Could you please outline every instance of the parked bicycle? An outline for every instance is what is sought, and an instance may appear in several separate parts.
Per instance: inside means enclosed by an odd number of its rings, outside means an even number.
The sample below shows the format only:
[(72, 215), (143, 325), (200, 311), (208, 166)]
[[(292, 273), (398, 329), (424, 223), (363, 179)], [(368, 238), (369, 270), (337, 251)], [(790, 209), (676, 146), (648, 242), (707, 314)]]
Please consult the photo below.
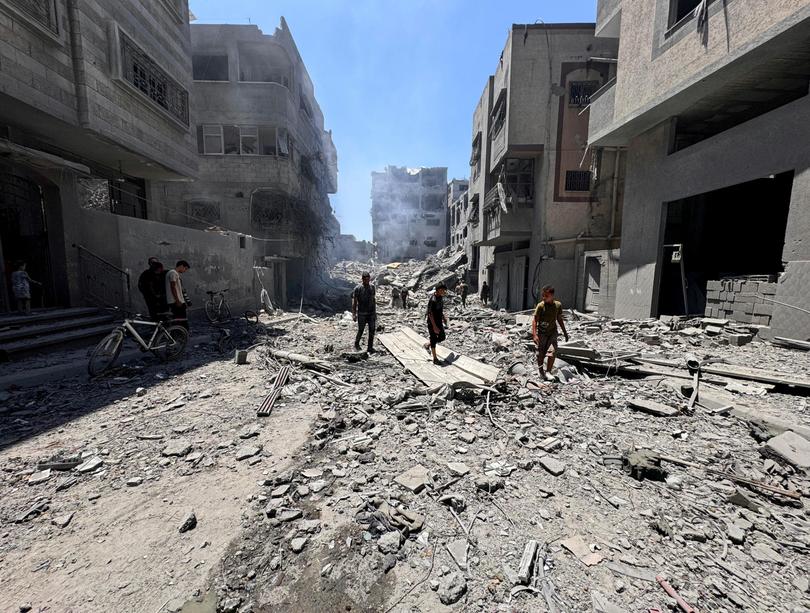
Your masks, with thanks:
[[(132, 337), (143, 352), (150, 351), (160, 360), (165, 362), (179, 358), (184, 353), (188, 340), (188, 332), (186, 328), (167, 317), (165, 321), (156, 322), (139, 319), (140, 315), (135, 314), (131, 317), (125, 316), (123, 322), (98, 343), (91, 353), (88, 364), (88, 371), (91, 377), (98, 376), (111, 368), (119, 356), (124, 339), (128, 336)], [(135, 326), (154, 327), (151, 337), (147, 340), (136, 330)], [(121, 311), (117, 308), (110, 310)]]
[(218, 291), (207, 291), (208, 298), (204, 305), (205, 315), (210, 323), (222, 323), (231, 319), (231, 312), (226, 299), (226, 294), (229, 290), (229, 287)]

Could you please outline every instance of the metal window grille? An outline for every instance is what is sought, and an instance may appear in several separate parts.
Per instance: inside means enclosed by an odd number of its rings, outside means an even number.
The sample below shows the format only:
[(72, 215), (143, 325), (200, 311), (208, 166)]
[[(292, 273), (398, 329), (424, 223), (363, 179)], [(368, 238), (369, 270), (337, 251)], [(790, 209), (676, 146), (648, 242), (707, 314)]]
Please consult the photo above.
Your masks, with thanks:
[(596, 92), (599, 88), (599, 81), (572, 81), (569, 86), (569, 106), (584, 107), (589, 105), (592, 94)]
[(565, 191), (590, 191), (591, 175), (591, 171), (580, 171), (566, 171), (565, 180)]
[(186, 126), (189, 122), (188, 92), (161, 68), (141, 49), (121, 31), (120, 36), (122, 78), (149, 97), (152, 101)]
[(55, 34), (59, 34), (56, 12), (55, 0), (11, 0), (12, 4), (31, 17), (40, 24)]

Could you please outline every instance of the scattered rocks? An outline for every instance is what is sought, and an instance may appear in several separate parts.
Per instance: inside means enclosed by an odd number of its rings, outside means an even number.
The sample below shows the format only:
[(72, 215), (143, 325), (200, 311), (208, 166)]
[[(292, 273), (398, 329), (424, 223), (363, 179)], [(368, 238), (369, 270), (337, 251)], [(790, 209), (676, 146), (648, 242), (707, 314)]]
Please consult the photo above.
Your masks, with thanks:
[(126, 485), (130, 487), (135, 487), (141, 485), (143, 482), (143, 478), (139, 477), (131, 477), (133, 478), (129, 478), (126, 482)]
[(261, 452), (262, 448), (261, 446), (242, 446), (236, 453), (235, 457), (237, 461), (241, 461), (252, 457), (257, 455)]
[(54, 517), (51, 521), (52, 525), (54, 525), (60, 528), (66, 528), (71, 522), (74, 516), (73, 512), (61, 515)]
[(564, 473), (566, 468), (564, 463), (557, 460), (551, 457), (544, 456), (546, 457), (541, 457), (538, 461), (540, 465), (548, 472), (554, 476), (559, 476)]
[(50, 480), (51, 476), (51, 469), (45, 469), (31, 474), (28, 480), (28, 485), (31, 486), (38, 485)]
[(390, 531), (381, 536), (378, 542), (378, 548), (380, 552), (384, 554), (397, 553), (400, 548), (402, 536), (399, 531)]
[(192, 530), (196, 528), (197, 524), (197, 518), (195, 512), (192, 510), (187, 513), (182, 522), (179, 528), (179, 533), (184, 533)]
[(95, 456), (78, 465), (75, 470), (80, 473), (88, 473), (93, 472), (102, 466), (104, 462), (101, 458)]
[(181, 457), (186, 455), (191, 452), (192, 446), (188, 441), (179, 440), (175, 440), (169, 442), (164, 448), (161, 453), (164, 457)]
[(438, 593), (441, 603), (447, 605), (451, 605), (460, 600), (467, 590), (467, 585), (466, 580), (462, 574), (458, 572), (454, 572), (445, 576), (440, 580), (438, 588)]
[(290, 542), (290, 549), (295, 553), (301, 553), (304, 549), (308, 541), (308, 537), (299, 537), (293, 538)]
[(424, 466), (417, 464), (405, 472), (397, 476), (395, 480), (398, 484), (414, 493), (419, 493), (426, 485), (430, 483), (430, 479), (427, 470)]

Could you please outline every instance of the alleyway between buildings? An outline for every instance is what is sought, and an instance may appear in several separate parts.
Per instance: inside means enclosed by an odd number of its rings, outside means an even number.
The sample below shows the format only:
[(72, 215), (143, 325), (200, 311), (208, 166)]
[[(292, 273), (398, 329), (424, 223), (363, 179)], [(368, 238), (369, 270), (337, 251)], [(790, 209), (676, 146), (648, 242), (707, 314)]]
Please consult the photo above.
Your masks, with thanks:
[[(2, 611), (300, 612), (305, 611), (674, 611), (679, 606), (671, 593), (699, 611), (800, 611), (808, 602), (810, 422), (810, 358), (808, 353), (751, 339), (748, 328), (716, 319), (613, 320), (566, 310), (571, 343), (561, 349), (554, 383), (539, 380), (532, 344), (529, 315), (492, 310), (474, 299), (466, 310), (450, 295), (446, 366), (387, 350), (389, 335), (408, 326), (423, 336), (426, 290), (439, 281), (454, 281), (456, 263), (452, 258), (372, 269), (377, 286), (379, 338), (375, 355), (353, 352), (355, 326), (346, 310), (264, 315), (258, 330), (234, 325), (238, 348), (249, 348), (247, 364), (238, 364), (202, 334), (183, 362), (160, 364), (149, 358), (128, 361), (106, 377), (89, 382), (84, 375), (0, 392), (0, 600)], [(415, 374), (445, 370), (458, 378), (495, 370), (497, 377), (489, 383), (424, 384)], [(358, 281), (363, 265), (343, 261), (333, 270), (335, 296)], [(414, 285), (408, 310), (387, 306), (389, 286)], [(700, 368), (687, 370), (688, 357)]]

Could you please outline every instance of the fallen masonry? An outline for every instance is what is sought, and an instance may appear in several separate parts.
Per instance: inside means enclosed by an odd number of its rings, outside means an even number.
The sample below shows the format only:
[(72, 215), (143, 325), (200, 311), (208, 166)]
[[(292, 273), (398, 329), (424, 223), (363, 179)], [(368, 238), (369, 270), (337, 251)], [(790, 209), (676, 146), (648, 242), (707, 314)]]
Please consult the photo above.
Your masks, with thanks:
[[(401, 344), (382, 342), (364, 359), (350, 356), (356, 326), (349, 315), (303, 308), (301, 317), (261, 318), (273, 336), (245, 339), (246, 365), (201, 346), (199, 370), (169, 370), (154, 365), (123, 372), (122, 393), (74, 381), (63, 386), (64, 403), (32, 410), (25, 393), (10, 391), (11, 422), (4, 426), (0, 491), (4, 524), (0, 554), (21, 570), (11, 587), (18, 603), (37, 605), (50, 586), (37, 580), (45, 570), (64, 584), (89, 585), (109, 610), (138, 610), (126, 587), (106, 586), (92, 574), (109, 564), (62, 570), (57, 561), (70, 556), (90, 561), (89, 552), (128, 535), (148, 541), (142, 526), (163, 530), (158, 553), (184, 572), (166, 576), (147, 559), (133, 555), (127, 570), (157, 586), (147, 611), (192, 600), (212, 611), (297, 610), (664, 611), (673, 610), (675, 595), (697, 611), (796, 611), (808, 606), (810, 519), (805, 509), (810, 485), (806, 471), (810, 405), (801, 385), (810, 372), (810, 356), (803, 350), (771, 344), (757, 337), (743, 346), (728, 345), (728, 323), (681, 319), (630, 321), (566, 312), (572, 342), (561, 348), (563, 376), (552, 382), (540, 379), (531, 347), (530, 318), (484, 308), (473, 298), (463, 311), (452, 292), (447, 300), (448, 338), (442, 345), (450, 366), (435, 366), (416, 342), (425, 332), (422, 288), (448, 272), (438, 260), (432, 273), (419, 261), (371, 270), (373, 277), (392, 285), (413, 283), (412, 309), (378, 306), (378, 325)], [(94, 394), (109, 394), (103, 405), (76, 422), (63, 419)], [(361, 264), (341, 263), (333, 273), (348, 286), (358, 281)], [(294, 449), (284, 445), (296, 427), (302, 435)], [(48, 431), (35, 426), (46, 415), (52, 425)], [(688, 363), (699, 363), (698, 382)]]

